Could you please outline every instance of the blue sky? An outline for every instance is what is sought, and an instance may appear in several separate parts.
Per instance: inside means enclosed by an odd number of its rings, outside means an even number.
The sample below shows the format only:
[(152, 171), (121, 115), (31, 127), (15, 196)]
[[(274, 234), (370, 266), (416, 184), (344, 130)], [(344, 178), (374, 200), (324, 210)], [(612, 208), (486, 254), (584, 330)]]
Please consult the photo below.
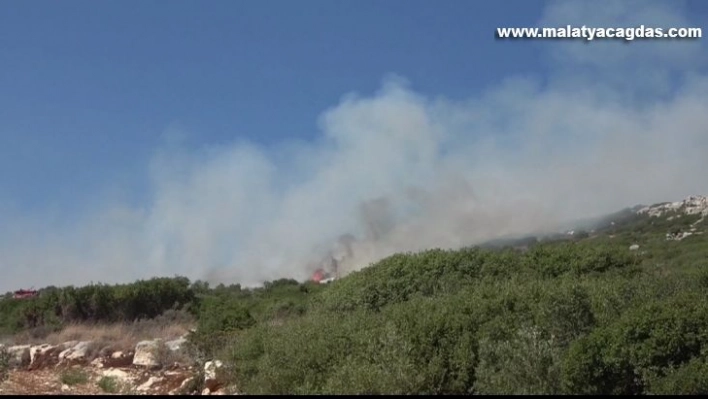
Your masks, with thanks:
[(248, 284), (280, 277), (305, 278), (344, 233), (357, 237), (352, 257), (341, 261), (351, 271), (392, 253), (435, 247), (458, 247), (497, 237), (549, 229), (565, 220), (609, 212), (631, 205), (708, 193), (708, 182), (699, 171), (708, 170), (708, 53), (704, 39), (696, 41), (495, 41), (495, 28), (537, 26), (700, 26), (708, 20), (708, 1), (558, 1), (510, 0), (501, 2), (397, 0), (315, 1), (19, 1), (0, 3), (0, 267), (0, 291), (14, 287), (123, 281), (171, 274)]
[(313, 138), (317, 133), (316, 117), (350, 91), (369, 93), (376, 89), (385, 75), (394, 73), (407, 77), (417, 91), (460, 98), (482, 89), (506, 75), (538, 71), (539, 64), (534, 47), (527, 42), (498, 43), (492, 40), (495, 26), (532, 26), (542, 13), (542, 2), (534, 0), (494, 2), (398, 0), (382, 1), (169, 1), (119, 1), (4, 1), (0, 15), (0, 156), (0, 201), (33, 210), (49, 205), (64, 209), (80, 204), (79, 198), (96, 191), (108, 179), (139, 187), (141, 172), (165, 131), (190, 131), (190, 145), (228, 142), (239, 136), (265, 144), (291, 137)]

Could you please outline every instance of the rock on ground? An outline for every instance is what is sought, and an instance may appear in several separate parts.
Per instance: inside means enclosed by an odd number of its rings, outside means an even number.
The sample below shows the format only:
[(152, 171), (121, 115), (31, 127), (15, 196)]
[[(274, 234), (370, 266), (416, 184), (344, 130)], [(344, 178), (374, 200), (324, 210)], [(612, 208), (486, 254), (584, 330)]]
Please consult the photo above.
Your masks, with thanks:
[(68, 348), (62, 351), (59, 355), (59, 361), (62, 362), (76, 360), (84, 360), (88, 356), (90, 347), (92, 342), (90, 341), (81, 341), (74, 344), (75, 345), (71, 345), (73, 342), (64, 343)]
[(204, 368), (204, 381), (206, 388), (211, 392), (217, 391), (224, 386), (225, 382), (220, 372), (223, 368), (223, 364), (220, 360), (215, 360), (206, 362)]
[(136, 346), (135, 351), (133, 359), (133, 365), (149, 367), (155, 367), (160, 365), (157, 359), (155, 354), (159, 347), (160, 340), (147, 340), (139, 342)]
[(169, 350), (174, 351), (179, 351), (187, 341), (188, 340), (184, 337), (180, 337), (180, 338), (173, 340), (165, 342), (165, 344)]

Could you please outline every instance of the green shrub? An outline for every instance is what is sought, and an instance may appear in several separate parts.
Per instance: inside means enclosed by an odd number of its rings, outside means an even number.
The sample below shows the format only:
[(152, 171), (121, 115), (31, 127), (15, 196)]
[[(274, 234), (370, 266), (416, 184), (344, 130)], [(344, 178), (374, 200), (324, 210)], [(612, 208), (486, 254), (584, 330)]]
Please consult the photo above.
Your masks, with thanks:
[(78, 369), (70, 369), (61, 373), (60, 377), (60, 381), (64, 384), (70, 386), (83, 384), (88, 383), (89, 377), (85, 371)]
[(549, 291), (539, 302), (537, 308), (537, 317), (539, 325), (544, 327), (545, 332), (564, 347), (577, 338), (590, 332), (595, 327), (596, 321), (593, 313), (590, 299), (588, 294), (581, 286), (572, 283), (568, 284), (562, 283)]
[(39, 339), (69, 323), (122, 322), (153, 318), (171, 309), (187, 309), (191, 306), (195, 306), (197, 299), (190, 287), (188, 279), (181, 277), (173, 278), (155, 278), (148, 280), (140, 280), (131, 284), (117, 285), (93, 284), (78, 288), (71, 286), (62, 288), (50, 287), (39, 291), (39, 296), (21, 300), (6, 297), (0, 300), (0, 333), (13, 333), (30, 330), (33, 336)]
[(547, 338), (536, 326), (519, 330), (516, 336), (509, 340), (499, 341), (484, 339), (480, 342), (479, 356), (480, 360), (477, 372), (477, 382), (475, 388), (477, 394), (497, 394), (508, 395), (531, 394), (561, 394), (561, 372), (560, 368), (561, 350), (552, 337)]
[(685, 293), (674, 297), (667, 301), (655, 301), (642, 304), (624, 313), (615, 323), (595, 330), (590, 334), (572, 343), (564, 365), (566, 388), (570, 393), (581, 394), (644, 394), (649, 381), (673, 368), (689, 362), (701, 355), (708, 342), (708, 305), (701, 294)]
[(649, 393), (656, 395), (699, 395), (708, 394), (708, 363), (702, 358), (693, 358), (692, 360), (677, 367), (672, 367), (662, 376), (656, 376), (649, 380)]
[(120, 385), (118, 381), (115, 377), (105, 376), (99, 380), (98, 385), (102, 390), (103, 392), (108, 393), (118, 393), (120, 390)]

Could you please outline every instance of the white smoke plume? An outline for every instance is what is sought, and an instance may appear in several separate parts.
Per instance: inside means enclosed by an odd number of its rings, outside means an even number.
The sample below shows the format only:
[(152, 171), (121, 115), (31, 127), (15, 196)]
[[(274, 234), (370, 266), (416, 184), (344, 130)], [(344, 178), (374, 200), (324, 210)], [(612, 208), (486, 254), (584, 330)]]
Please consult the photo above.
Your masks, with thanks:
[[(615, 211), (631, 205), (678, 199), (694, 194), (708, 194), (708, 78), (705, 67), (705, 45), (699, 41), (649, 41), (626, 43), (605, 41), (527, 42), (547, 50), (551, 78), (510, 77), (486, 92), (460, 102), (416, 93), (401, 77), (388, 77), (374, 95), (349, 94), (319, 117), (319, 140), (265, 148), (244, 142), (198, 149), (172, 146), (159, 150), (149, 171), (152, 183), (150, 203), (142, 208), (106, 202), (69, 226), (56, 226), (49, 220), (4, 213), (6, 223), (0, 226), (0, 291), (33, 286), (118, 282), (177, 274), (218, 283), (256, 284), (281, 277), (307, 279), (318, 261), (328, 254), (344, 260), (340, 266), (344, 274), (393, 253), (436, 247), (453, 248), (507, 235), (548, 229), (563, 221)], [(550, 3), (540, 26), (590, 25), (597, 26), (692, 26), (680, 2), (621, 2), (598, 5), (588, 2)]]

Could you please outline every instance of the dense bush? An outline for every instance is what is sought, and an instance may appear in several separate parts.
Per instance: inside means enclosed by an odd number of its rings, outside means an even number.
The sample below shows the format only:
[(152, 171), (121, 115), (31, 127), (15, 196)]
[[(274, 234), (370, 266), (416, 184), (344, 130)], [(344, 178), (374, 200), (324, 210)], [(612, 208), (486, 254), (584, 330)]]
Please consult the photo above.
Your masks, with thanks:
[(507, 395), (530, 394), (556, 394), (561, 393), (560, 362), (562, 352), (554, 337), (545, 334), (537, 328), (532, 326), (519, 329), (516, 335), (507, 340), (499, 341), (485, 338), (480, 341), (479, 357), (480, 361), (476, 371), (477, 375), (476, 392), (480, 394), (498, 394)]
[(416, 393), (470, 393), (473, 385), (476, 347), (475, 326), (470, 314), (456, 312), (452, 303), (418, 299), (390, 307), (380, 313), (358, 310), (345, 316), (329, 312), (322, 312), (291, 321), (286, 327), (260, 326), (242, 333), (228, 353), (241, 379), (239, 383), (244, 390), (255, 393), (306, 393), (341, 394), (352, 392), (376, 394), (389, 393), (411, 394)]
[[(612, 216), (621, 223), (587, 229), (589, 233), (556, 239), (513, 240), (514, 249), (497, 245), (456, 250), (433, 249), (416, 253), (396, 254), (330, 284), (301, 283), (286, 278), (250, 290), (237, 285), (210, 287), (208, 283), (180, 278), (157, 279), (116, 286), (99, 285), (45, 289), (38, 298), (20, 301), (7, 299), (0, 301), (0, 327), (7, 331), (60, 328), (63, 323), (79, 321), (114, 321), (152, 318), (171, 309), (189, 309), (197, 318), (197, 331), (190, 336), (190, 346), (200, 360), (216, 358), (226, 361), (229, 376), (242, 393), (256, 394), (708, 394), (708, 249), (708, 235), (696, 235), (679, 242), (665, 240), (665, 233), (673, 228), (685, 229), (696, 217), (668, 220), (636, 216), (632, 211)], [(641, 246), (639, 251), (628, 250), (633, 243)]]
[(676, 367), (672, 367), (662, 376), (656, 377), (648, 381), (649, 385), (649, 393), (657, 395), (669, 395), (673, 394), (688, 395), (699, 395), (708, 394), (708, 364), (703, 356), (692, 359), (688, 362)]
[(40, 291), (37, 297), (19, 300), (8, 298), (0, 300), (0, 332), (11, 333), (26, 329), (44, 328), (55, 329), (66, 323), (87, 322), (114, 322), (153, 318), (170, 309), (183, 308), (196, 304), (196, 297), (190, 286), (189, 280), (182, 277), (174, 278), (156, 278), (123, 285), (114, 285), (94, 284), (78, 288), (71, 286), (63, 288), (52, 287)]
[[(530, 246), (527, 250), (468, 248), (456, 251), (435, 250), (394, 255), (330, 285), (308, 302), (305, 311), (277, 325), (260, 323), (239, 333), (220, 355), (234, 365), (234, 377), (246, 393), (275, 393), (528, 394), (605, 394), (704, 393), (705, 359), (708, 298), (703, 294), (708, 278), (702, 268), (708, 255), (708, 243), (704, 238), (686, 242), (680, 249), (664, 240), (663, 233), (646, 228), (640, 236), (617, 228), (614, 237), (589, 235), (573, 241), (545, 242)], [(628, 246), (639, 241), (643, 251), (629, 251)], [(638, 218), (631, 221), (636, 224), (652, 225)]]
[(662, 377), (673, 367), (680, 366), (700, 357), (708, 344), (708, 304), (705, 300), (705, 295), (694, 293), (682, 293), (667, 301), (652, 301), (627, 310), (615, 323), (595, 330), (590, 335), (572, 343), (565, 364), (565, 377), (567, 390), (573, 393), (596, 394), (637, 394), (646, 393), (651, 381)]

